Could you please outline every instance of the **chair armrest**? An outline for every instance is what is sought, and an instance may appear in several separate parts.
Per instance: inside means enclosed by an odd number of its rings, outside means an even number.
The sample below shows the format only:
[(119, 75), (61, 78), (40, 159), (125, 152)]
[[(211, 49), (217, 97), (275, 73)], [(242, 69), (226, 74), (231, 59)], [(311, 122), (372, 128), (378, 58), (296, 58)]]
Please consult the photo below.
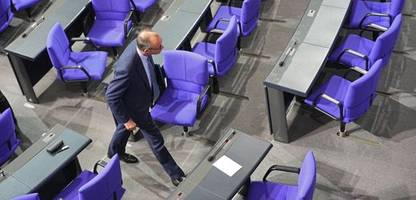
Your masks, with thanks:
[[(343, 106), (342, 102), (324, 93), (323, 93), (319, 95), (314, 99), (313, 105), (316, 107), (316, 100), (321, 97), (322, 98), (323, 98), (338, 106), (340, 116), (340, 120), (344, 119), (343, 118)], [(325, 111), (322, 112), (326, 113)], [(328, 116), (333, 116), (331, 115), (330, 115)], [(335, 118), (334, 116), (333, 118)]]
[(224, 30), (218, 29), (213, 29), (209, 31), (209, 34), (215, 33), (216, 34), (223, 34), (224, 32)]
[(95, 163), (93, 171), (95, 174), (98, 174), (98, 170), (97, 172), (98, 166), (101, 166), (103, 169), (107, 164), (108, 163), (103, 160), (99, 160)]
[(123, 21), (124, 23), (124, 29), (125, 37), (127, 37), (128, 33), (128, 24), (131, 19), (131, 18), (133, 14), (133, 10), (131, 10)]
[(131, 4), (132, 6), (133, 4), (134, 10), (138, 10), (136, 6), (136, 5), (133, 0), (129, 0)]
[(218, 24), (221, 22), (225, 22), (228, 23), (231, 21), (228, 19), (224, 18), (220, 18), (219, 20), (218, 18), (218, 22), (217, 20), (214, 26), (214, 29), (216, 29)]
[(216, 66), (214, 61), (210, 59), (208, 59), (208, 63), (213, 65), (214, 72), (214, 76), (217, 76), (217, 71)]
[(391, 25), (392, 20), (392, 16), (391, 16), (387, 13), (378, 13), (373, 12), (366, 14), (366, 15), (360, 22), (359, 27), (363, 27), (363, 24), (367, 17), (373, 16), (380, 17), (387, 17), (389, 18), (389, 22)]
[(75, 69), (83, 71), (83, 73), (89, 78), (87, 79), (88, 81), (91, 80), (91, 77), (86, 69), (80, 65), (76, 65), (78, 66), (64, 66), (60, 68), (60, 74), (61, 80), (65, 82), (65, 80), (64, 80), (62, 72), (65, 70), (70, 69)]
[(75, 38), (71, 38), (70, 41), (72, 42), (76, 42), (80, 41), (85, 42), (91, 42), (91, 39), (88, 37), (73, 37)]
[(321, 97), (337, 105), (340, 105), (340, 101), (339, 101), (324, 93), (324, 94), (321, 95)]
[(351, 67), (351, 69), (363, 75), (365, 75), (368, 71), (365, 70), (356, 66), (352, 66), (354, 67)]
[(340, 60), (345, 53), (347, 53), (353, 55), (357, 57), (359, 57), (365, 60), (365, 64), (366, 70), (368, 70), (369, 60), (368, 56), (361, 53), (353, 50), (351, 49), (344, 49), (338, 57), (337, 60), (338, 64)]
[(300, 172), (300, 168), (287, 166), (277, 165), (272, 165), (265, 174), (263, 178), (263, 181), (267, 181), (267, 178), (269, 174), (273, 171), (282, 171), (286, 172), (295, 173), (299, 174)]
[(207, 85), (204, 89), (200, 94), (198, 97), (197, 104), (197, 116), (201, 113), (202, 109), (202, 102), (203, 98), (210, 90), (210, 85)]
[(374, 29), (381, 32), (384, 32), (388, 30), (389, 29), (383, 26), (372, 23), (368, 25), (367, 26), (367, 27)]

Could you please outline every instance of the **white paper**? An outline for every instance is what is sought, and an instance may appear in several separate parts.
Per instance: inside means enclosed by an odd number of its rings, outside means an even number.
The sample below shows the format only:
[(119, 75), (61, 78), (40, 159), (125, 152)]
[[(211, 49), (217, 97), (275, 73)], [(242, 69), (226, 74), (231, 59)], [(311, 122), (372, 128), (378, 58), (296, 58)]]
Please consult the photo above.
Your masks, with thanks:
[(214, 163), (213, 162), (213, 166), (214, 166), (224, 173), (231, 177), (232, 176), (240, 169), (241, 169), (242, 166), (237, 163), (231, 159), (224, 155)]

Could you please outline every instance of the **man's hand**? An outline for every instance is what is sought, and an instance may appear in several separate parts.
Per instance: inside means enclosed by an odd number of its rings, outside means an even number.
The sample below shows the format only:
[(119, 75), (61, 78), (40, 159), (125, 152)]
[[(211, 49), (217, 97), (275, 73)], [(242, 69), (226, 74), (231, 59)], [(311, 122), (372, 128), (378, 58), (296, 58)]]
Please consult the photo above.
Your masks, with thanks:
[(124, 125), (127, 131), (133, 131), (137, 126), (135, 122), (130, 118)]

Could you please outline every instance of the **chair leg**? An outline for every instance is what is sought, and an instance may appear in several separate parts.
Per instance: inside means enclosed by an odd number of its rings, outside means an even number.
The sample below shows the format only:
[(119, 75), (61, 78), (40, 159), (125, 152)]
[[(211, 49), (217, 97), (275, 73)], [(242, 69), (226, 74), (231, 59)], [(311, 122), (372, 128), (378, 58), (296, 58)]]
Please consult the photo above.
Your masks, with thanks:
[(117, 47), (112, 47), (112, 51), (114, 58), (118, 59), (116, 58), (118, 58), (118, 54)]
[(88, 97), (89, 96), (87, 87), (88, 83), (89, 82), (81, 82), (81, 84), (82, 92), (83, 96)]
[(213, 77), (212, 80), (212, 85), (213, 93), (218, 94), (219, 92), (219, 85), (217, 77)]
[(345, 137), (349, 136), (349, 134), (346, 130), (346, 123), (345, 123), (341, 121), (340, 122), (340, 128), (338, 132), (337, 131), (337, 135), (341, 137)]
[(31, 22), (35, 22), (36, 21), (34, 18), (33, 19), (29, 9), (25, 9), (25, 12), (27, 16), (27, 19)]
[(193, 135), (189, 132), (189, 130), (187, 126), (186, 126), (183, 127), (183, 131), (182, 135), (186, 137)]

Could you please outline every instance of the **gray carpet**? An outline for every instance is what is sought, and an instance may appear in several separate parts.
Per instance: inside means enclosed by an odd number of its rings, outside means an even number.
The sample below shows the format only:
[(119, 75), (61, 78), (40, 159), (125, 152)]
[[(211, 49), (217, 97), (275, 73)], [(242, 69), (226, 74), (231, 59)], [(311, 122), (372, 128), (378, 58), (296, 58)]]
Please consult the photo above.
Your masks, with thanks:
[[(271, 141), (274, 146), (270, 152), (251, 177), (255, 180), (259, 180), (271, 164), (299, 166), (307, 150), (312, 148), (318, 163), (315, 199), (416, 199), (416, 91), (416, 7), (416, 0), (407, 0), (405, 12), (413, 16), (405, 15), (400, 40), (396, 47), (397, 52), (392, 55), (390, 63), (385, 69), (377, 89), (391, 94), (389, 95), (379, 94), (367, 114), (354, 123), (348, 124), (347, 129), (351, 131), (351, 135), (344, 139), (335, 135), (339, 124), (320, 113), (301, 105), (296, 105), (297, 111), (293, 113), (297, 119), (293, 127), (303, 136), (289, 144), (285, 144), (273, 141), (269, 131), (263, 86), (262, 82), (272, 69), (299, 21), (309, 0), (264, 0), (262, 7), (262, 18), (257, 29), (248, 37), (243, 39), (243, 47), (236, 65), (229, 75), (219, 80), (223, 92), (214, 96), (205, 112), (192, 129), (194, 136), (185, 138), (180, 135), (181, 127), (165, 125), (161, 127), (167, 147), (185, 172), (190, 172), (207, 153), (226, 128), (231, 127)], [(97, 160), (105, 157), (108, 143), (113, 133), (114, 127), (112, 116), (103, 99), (103, 86), (112, 78), (111, 65), (113, 61), (109, 58), (108, 63), (109, 67), (106, 79), (103, 83), (94, 83), (89, 87), (92, 96), (88, 98), (82, 96), (80, 87), (76, 85), (66, 86), (55, 79), (55, 71), (51, 70), (44, 79), (35, 86), (35, 90), (39, 97), (40, 104), (28, 104), (22, 95), (7, 58), (0, 54), (0, 88), (9, 100), (16, 112), (19, 124), (25, 135), (23, 150), (48, 129), (59, 123), (91, 138), (94, 142), (78, 156), (83, 168), (90, 169)], [(145, 141), (128, 144), (127, 151), (139, 156), (140, 164), (122, 164), (124, 186), (127, 190), (123, 199), (165, 199), (174, 188)], [(144, 16), (138, 28), (154, 24), (173, 1), (162, 0)], [(296, 176), (289, 174), (276, 174), (271, 175), (271, 180), (296, 183)], [(1, 34), (0, 45), (16, 32), (12, 30)], [(74, 49), (86, 49), (82, 44), (76, 44)], [(202, 36), (199, 32), (192, 42), (198, 41)], [(213, 5), (214, 12), (217, 5)]]

